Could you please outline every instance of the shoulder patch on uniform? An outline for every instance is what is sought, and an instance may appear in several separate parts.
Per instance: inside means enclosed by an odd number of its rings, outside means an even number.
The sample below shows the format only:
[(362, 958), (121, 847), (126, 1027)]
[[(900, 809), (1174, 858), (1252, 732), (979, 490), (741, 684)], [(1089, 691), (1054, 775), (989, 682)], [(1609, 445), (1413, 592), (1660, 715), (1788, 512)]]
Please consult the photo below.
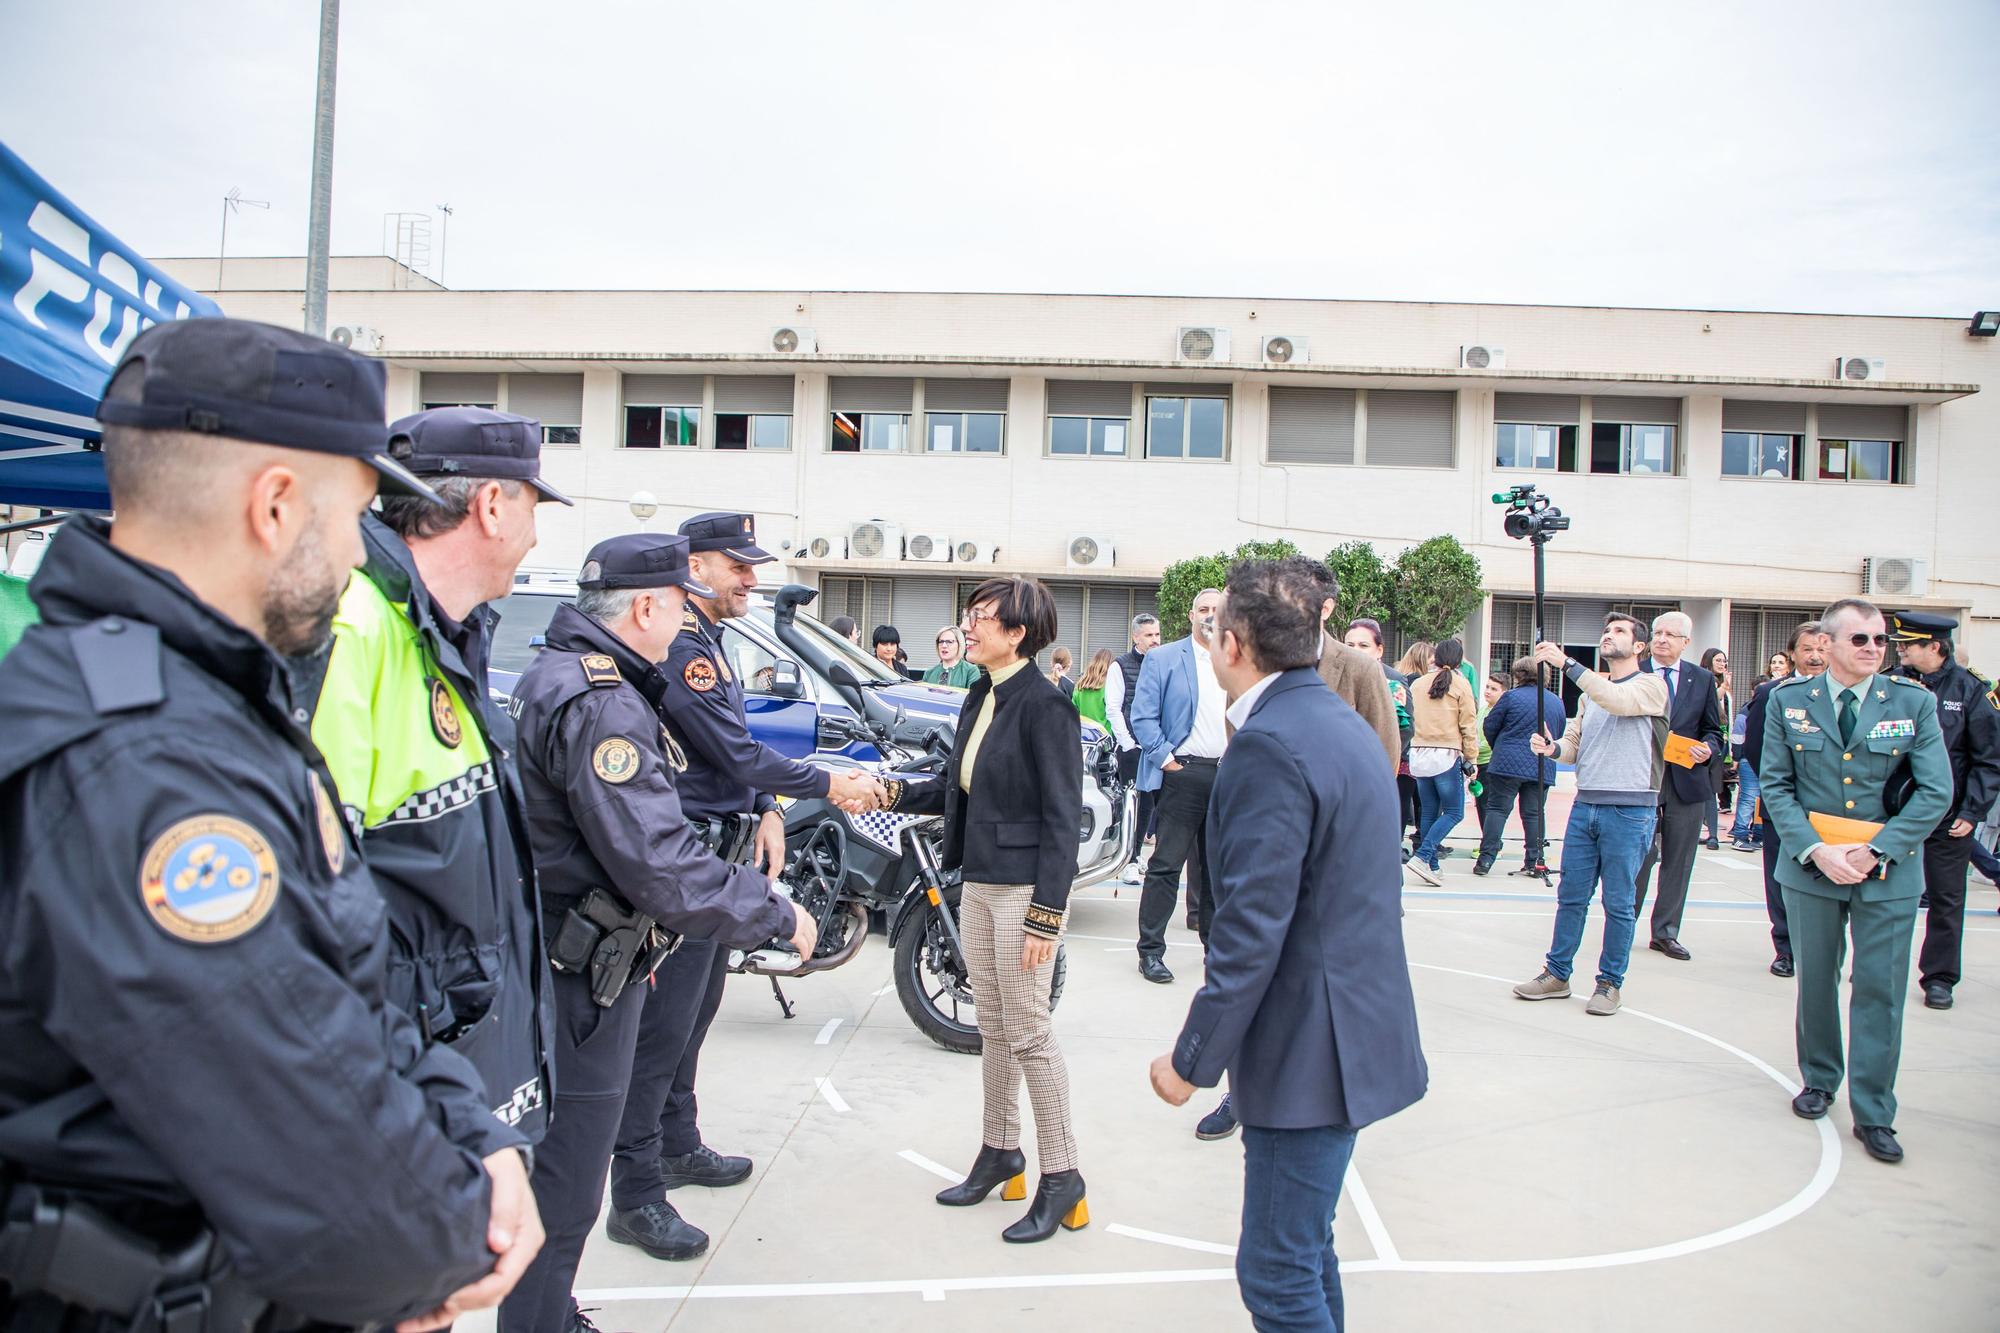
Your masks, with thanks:
[(717, 685), (717, 675), (715, 667), (711, 660), (705, 656), (696, 656), (688, 661), (683, 670), (683, 682), (691, 689), (699, 693), (711, 692)]
[(93, 708), (101, 715), (154, 705), (165, 700), (158, 629), (154, 625), (108, 616), (70, 631), (71, 645)]
[(1924, 685), (1921, 681), (1898, 675), (1891, 675), (1886, 678), (1899, 685), (1917, 688), (1929, 692), (1929, 687)]
[(267, 839), (246, 821), (217, 813), (180, 820), (155, 837), (142, 856), (139, 887), (147, 912), (164, 932), (183, 941), (206, 944), (224, 943), (244, 936), (262, 922), (274, 905), (281, 882), (276, 858)]
[(684, 605), (682, 624), (682, 630), (699, 630), (701, 623), (701, 618), (692, 605)]
[(338, 878), (344, 868), (346, 849), (344, 821), (316, 772), (310, 772), (309, 779), (314, 798), (316, 823), (330, 873)]
[(592, 758), (593, 770), (601, 780), (614, 785), (622, 785), (636, 774), (640, 765), (639, 751), (631, 741), (623, 737), (612, 737), (601, 742), (594, 750)]
[(593, 686), (612, 686), (618, 684), (622, 679), (613, 659), (609, 655), (593, 653), (584, 655), (579, 659), (579, 664), (588, 683)]
[(450, 691), (440, 678), (431, 678), (429, 682), (430, 717), (434, 733), (439, 742), (450, 749), (457, 749), (463, 740), (463, 728)]

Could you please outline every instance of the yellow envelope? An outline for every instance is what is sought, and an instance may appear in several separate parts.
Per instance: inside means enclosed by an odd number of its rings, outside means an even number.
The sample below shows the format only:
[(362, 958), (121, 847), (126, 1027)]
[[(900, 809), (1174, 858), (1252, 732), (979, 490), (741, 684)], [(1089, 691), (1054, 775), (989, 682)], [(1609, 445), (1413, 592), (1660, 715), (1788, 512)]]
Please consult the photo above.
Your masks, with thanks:
[(1670, 732), (1665, 740), (1664, 757), (1667, 762), (1690, 769), (1696, 766), (1698, 762), (1691, 753), (1695, 740)]
[(1838, 815), (1808, 812), (1809, 823), (1825, 844), (1837, 846), (1868, 844), (1885, 826), (1881, 823), (1860, 820)]

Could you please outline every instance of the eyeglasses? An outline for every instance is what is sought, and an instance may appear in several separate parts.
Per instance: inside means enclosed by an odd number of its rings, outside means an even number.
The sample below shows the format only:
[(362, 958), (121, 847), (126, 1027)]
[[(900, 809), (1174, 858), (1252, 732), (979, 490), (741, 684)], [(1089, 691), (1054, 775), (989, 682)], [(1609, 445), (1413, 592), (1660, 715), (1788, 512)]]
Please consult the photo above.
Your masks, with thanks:
[(1878, 648), (1887, 647), (1889, 640), (1887, 633), (1880, 633), (1872, 635), (1857, 632), (1848, 636), (1848, 641), (1852, 647), (1859, 649), (1867, 646), (1871, 643)]
[(999, 617), (994, 611), (977, 608), (968, 608), (961, 617), (960, 624), (962, 628), (969, 630), (977, 629), (983, 622), (990, 621), (998, 622)]

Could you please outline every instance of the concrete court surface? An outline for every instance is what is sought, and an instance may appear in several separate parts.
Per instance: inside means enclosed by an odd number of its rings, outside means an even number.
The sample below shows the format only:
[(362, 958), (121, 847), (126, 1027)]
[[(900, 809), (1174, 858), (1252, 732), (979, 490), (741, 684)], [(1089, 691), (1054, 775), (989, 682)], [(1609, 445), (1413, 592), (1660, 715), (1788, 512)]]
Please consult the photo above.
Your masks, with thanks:
[[(1905, 1164), (1884, 1167), (1860, 1150), (1844, 1100), (1817, 1126), (1793, 1117), (1792, 983), (1771, 977), (1757, 856), (1702, 851), (1682, 936), (1695, 958), (1682, 964), (1646, 950), (1643, 919), (1620, 1016), (1589, 1018), (1583, 1001), (1520, 1003), (1507, 986), (1536, 972), (1547, 946), (1552, 905), (1534, 880), (1471, 876), (1470, 839), (1455, 838), (1443, 890), (1406, 885), (1406, 933), (1432, 1081), (1425, 1101), (1362, 1134), (1336, 1225), (1351, 1329), (1527, 1329), (2000, 1329), (2000, 926), (1995, 891), (1974, 875), (1958, 1008), (1932, 1013), (1912, 984), (1898, 1093)], [(668, 1265), (595, 1235), (583, 1259), (578, 1292), (604, 1330), (821, 1329), (1249, 1329), (1230, 1268), (1241, 1195), (1241, 1140), (1202, 1144), (1191, 1133), (1213, 1094), (1174, 1111), (1151, 1096), (1145, 1067), (1173, 1039), (1201, 975), (1199, 944), (1175, 922), (1169, 987), (1140, 980), (1131, 946), (1137, 889), (1103, 886), (1078, 895), (1071, 918), (1069, 984), (1056, 1018), (1069, 1063), (1092, 1225), (1032, 1247), (1005, 1246), (997, 1235), (1024, 1204), (942, 1210), (930, 1198), (979, 1146), (979, 1062), (936, 1049), (910, 1025), (888, 983), (889, 953), (877, 936), (850, 967), (790, 986), (799, 1017), (785, 1022), (761, 979), (733, 978), (701, 1068), (704, 1134), (713, 1147), (756, 1157), (757, 1173), (740, 1188), (676, 1190), (672, 1200), (715, 1241), (701, 1261)], [(1593, 973), (1601, 918), (1594, 910), (1577, 973)]]

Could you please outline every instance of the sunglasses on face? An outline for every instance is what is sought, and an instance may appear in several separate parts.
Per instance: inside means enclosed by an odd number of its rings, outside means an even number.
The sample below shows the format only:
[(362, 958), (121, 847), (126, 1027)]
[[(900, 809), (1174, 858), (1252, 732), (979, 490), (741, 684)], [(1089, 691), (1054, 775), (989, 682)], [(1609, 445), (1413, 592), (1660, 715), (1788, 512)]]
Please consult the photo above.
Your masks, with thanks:
[(1872, 643), (1876, 648), (1882, 648), (1888, 645), (1889, 639), (1886, 633), (1880, 633), (1872, 635), (1857, 632), (1848, 636), (1848, 641), (1855, 649), (1863, 648)]

